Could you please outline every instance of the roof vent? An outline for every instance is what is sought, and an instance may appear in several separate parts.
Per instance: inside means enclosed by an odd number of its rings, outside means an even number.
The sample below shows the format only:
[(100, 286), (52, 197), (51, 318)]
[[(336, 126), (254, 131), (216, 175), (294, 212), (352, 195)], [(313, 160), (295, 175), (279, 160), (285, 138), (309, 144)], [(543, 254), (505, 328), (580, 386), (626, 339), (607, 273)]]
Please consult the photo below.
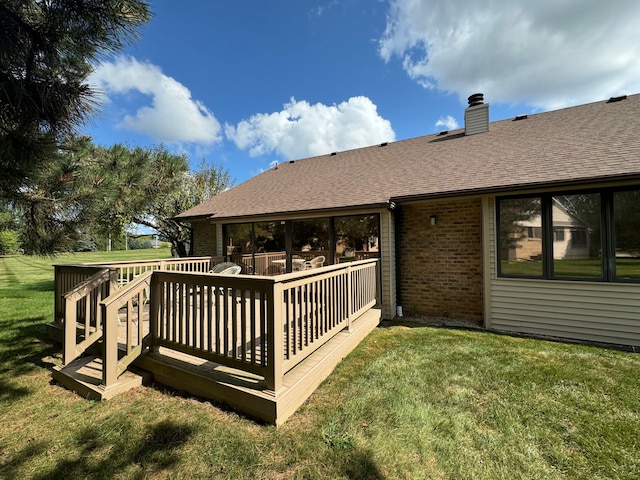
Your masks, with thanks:
[(380, 144), (380, 147), (386, 147), (388, 144), (388, 142), (384, 142)]
[(623, 96), (612, 97), (606, 102), (608, 103), (613, 103), (628, 99), (627, 98), (627, 95), (621, 95)]
[(337, 154), (337, 152), (333, 152), (329, 155), (334, 156), (338, 155)]
[(465, 111), (465, 135), (470, 135), (487, 132), (489, 131), (489, 105), (484, 103), (484, 95), (481, 93), (477, 93), (468, 97), (469, 106)]
[(291, 164), (295, 163), (295, 160), (291, 160), (290, 159), (289, 164)]
[(449, 133), (448, 130), (445, 130), (440, 132), (439, 131), (438, 135), (441, 136), (447, 135)]
[(528, 117), (528, 115), (526, 114), (522, 114), (520, 115), (516, 115), (513, 121), (517, 121), (527, 119)]

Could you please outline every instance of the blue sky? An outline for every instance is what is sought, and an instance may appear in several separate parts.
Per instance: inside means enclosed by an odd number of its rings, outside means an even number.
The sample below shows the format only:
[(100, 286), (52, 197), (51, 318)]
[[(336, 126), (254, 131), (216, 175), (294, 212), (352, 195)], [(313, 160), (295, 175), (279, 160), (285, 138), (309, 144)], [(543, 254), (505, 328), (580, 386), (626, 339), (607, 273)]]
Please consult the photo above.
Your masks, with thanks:
[(635, 0), (509, 0), (245, 0), (223, 1), (150, 0), (153, 17), (138, 40), (117, 56), (103, 59), (89, 81), (100, 94), (101, 111), (84, 130), (97, 144), (164, 145), (172, 151), (187, 154), (195, 169), (203, 159), (228, 169), (237, 184), (267, 169), (273, 163), (424, 135), (461, 126), (468, 95), (483, 91), (493, 121), (524, 113), (531, 113), (640, 92), (640, 45), (637, 25), (640, 18), (640, 3)]

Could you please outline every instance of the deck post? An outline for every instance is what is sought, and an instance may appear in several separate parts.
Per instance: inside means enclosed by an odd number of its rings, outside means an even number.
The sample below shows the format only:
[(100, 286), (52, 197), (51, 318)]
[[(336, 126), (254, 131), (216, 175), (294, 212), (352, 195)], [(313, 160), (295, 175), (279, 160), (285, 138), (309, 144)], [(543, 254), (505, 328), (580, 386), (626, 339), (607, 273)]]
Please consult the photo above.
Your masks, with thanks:
[(116, 268), (109, 268), (109, 287), (108, 296), (114, 293), (115, 293), (118, 288), (118, 269)]
[(61, 324), (64, 320), (64, 296), (62, 291), (62, 286), (61, 269), (60, 265), (54, 265), (54, 290), (55, 294), (54, 299), (54, 322)]
[[(151, 275), (150, 296), (149, 321), (149, 335), (148, 342), (149, 350), (154, 353), (158, 352), (159, 348), (156, 344), (156, 340), (158, 333), (161, 308), (161, 304), (164, 300), (162, 293), (162, 283), (157, 278), (157, 274), (155, 273)], [(166, 312), (166, 305), (164, 309)]]
[(353, 331), (352, 330), (351, 324), (353, 309), (353, 292), (352, 271), (351, 264), (346, 269), (346, 280), (347, 284), (346, 301), (346, 316), (347, 314), (346, 323), (346, 327), (349, 332)]
[(382, 305), (382, 272), (381, 263), (379, 259), (376, 263), (375, 271), (376, 285), (376, 306)]
[(267, 297), (268, 306), (267, 331), (268, 338), (267, 355), (267, 374), (265, 377), (267, 389), (277, 392), (282, 387), (283, 381), (283, 363), (284, 359), (283, 344), (283, 324), (282, 326), (283, 304), (282, 300), (283, 292), (283, 287), (281, 282), (274, 282), (273, 286)]
[(101, 304), (102, 316), (104, 323), (103, 346), (103, 383), (106, 388), (116, 383), (117, 379), (118, 348), (117, 329), (118, 327), (117, 306), (108, 308), (103, 304)]
[(64, 303), (64, 319), (63, 326), (64, 330), (63, 339), (63, 363), (66, 365), (73, 361), (76, 357), (76, 340), (77, 318), (77, 313), (76, 302), (71, 298), (65, 298), (62, 295), (62, 300)]

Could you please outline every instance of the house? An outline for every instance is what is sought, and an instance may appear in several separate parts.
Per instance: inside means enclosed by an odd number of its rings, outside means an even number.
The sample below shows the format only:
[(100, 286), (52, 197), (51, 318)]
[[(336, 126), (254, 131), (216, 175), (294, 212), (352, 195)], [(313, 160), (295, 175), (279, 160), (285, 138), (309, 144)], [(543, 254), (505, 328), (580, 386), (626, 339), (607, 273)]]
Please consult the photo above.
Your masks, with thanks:
[[(560, 199), (554, 198), (552, 209), (552, 215), (554, 219), (553, 234), (553, 251), (554, 259), (588, 259), (590, 250), (589, 233), (590, 227), (569, 211), (567, 207), (563, 205)], [(514, 225), (514, 229), (511, 233), (512, 242), (508, 245), (508, 251), (503, 257), (511, 261), (523, 261), (540, 260), (542, 256), (542, 215), (537, 215), (518, 221)]]
[[(489, 123), (489, 106), (478, 93), (470, 97), (463, 129), (300, 160), (287, 161), (177, 216), (192, 227), (191, 257), (165, 260), (55, 266), (55, 319), (48, 331), (62, 339), (64, 366), (54, 369), (54, 379), (88, 398), (106, 399), (142, 382), (129, 366), (147, 371), (157, 382), (227, 404), (248, 415), (277, 425), (285, 421), (358, 343), (384, 319), (404, 314), (464, 318), (492, 330), (549, 336), (640, 348), (640, 94)], [(228, 259), (241, 267), (242, 275), (214, 273)]]
[(470, 96), (463, 129), (282, 163), (177, 216), (192, 226), (194, 255), (227, 255), (225, 247), (241, 238), (247, 266), (267, 252), (281, 252), (289, 272), (303, 244), (311, 255), (322, 254), (329, 265), (341, 262), (337, 239), (343, 225), (366, 221), (378, 223), (367, 235), (377, 238), (381, 270), (382, 315), (391, 319), (395, 314), (462, 317), (494, 330), (543, 335), (626, 346), (640, 346), (640, 95), (623, 96), (575, 107), (490, 122), (488, 105), (480, 94)]

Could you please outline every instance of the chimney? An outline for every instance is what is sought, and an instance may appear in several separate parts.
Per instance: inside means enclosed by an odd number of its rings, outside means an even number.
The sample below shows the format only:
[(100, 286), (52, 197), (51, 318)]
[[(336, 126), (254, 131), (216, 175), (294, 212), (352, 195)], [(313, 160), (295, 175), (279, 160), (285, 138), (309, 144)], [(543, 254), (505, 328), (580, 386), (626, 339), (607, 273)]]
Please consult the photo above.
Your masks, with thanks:
[(482, 93), (477, 93), (468, 97), (469, 106), (465, 111), (465, 135), (470, 135), (487, 132), (489, 131), (489, 105), (483, 102), (484, 97)]

